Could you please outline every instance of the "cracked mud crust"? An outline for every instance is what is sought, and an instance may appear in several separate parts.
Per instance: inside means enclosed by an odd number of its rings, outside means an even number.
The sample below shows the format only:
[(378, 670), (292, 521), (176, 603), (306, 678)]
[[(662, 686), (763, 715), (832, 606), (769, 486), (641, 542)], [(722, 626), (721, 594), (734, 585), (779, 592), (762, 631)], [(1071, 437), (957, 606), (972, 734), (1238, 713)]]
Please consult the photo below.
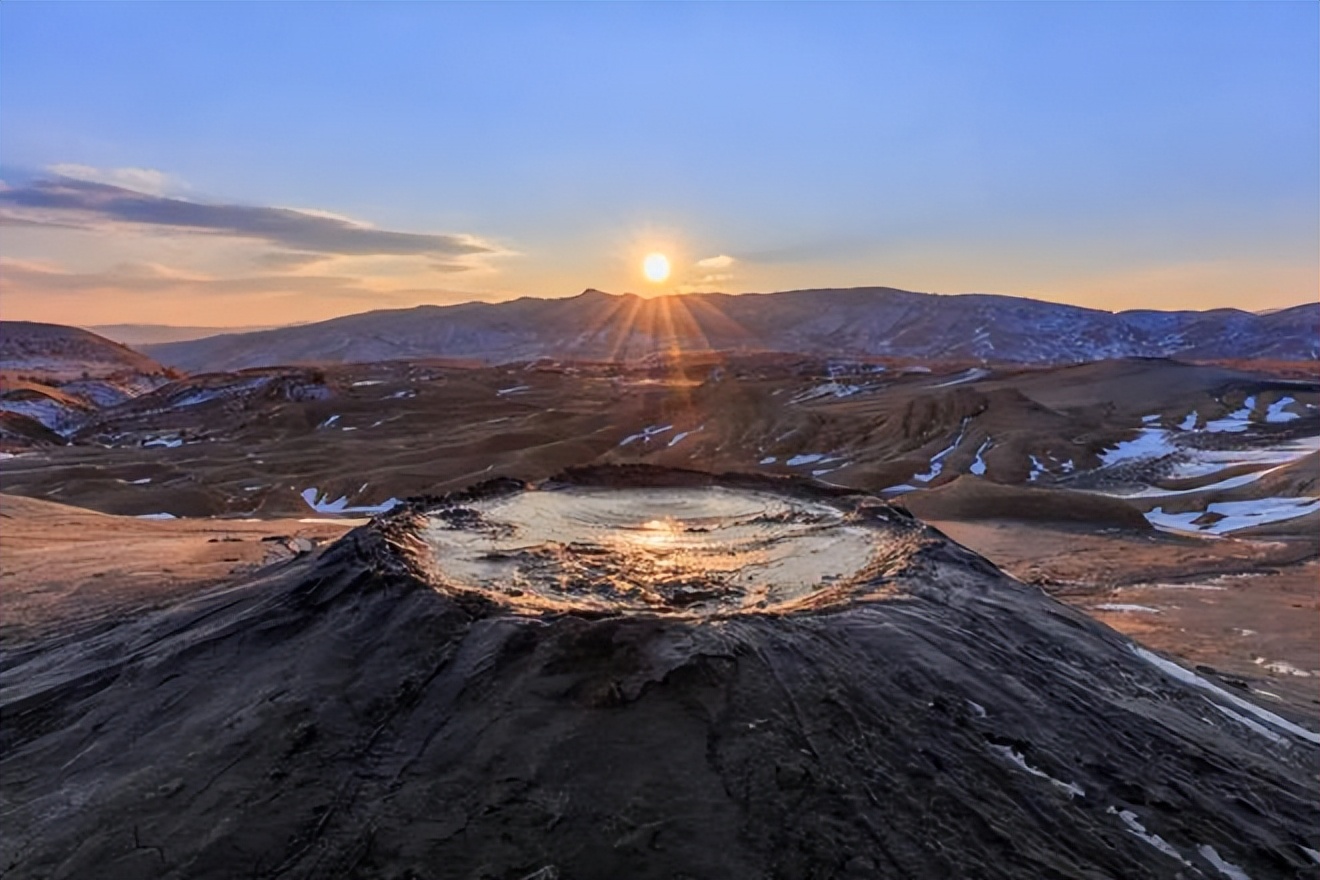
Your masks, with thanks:
[(874, 598), (885, 594), (884, 571), (916, 547), (915, 530), (892, 510), (858, 506), (845, 500), (794, 497), (761, 489), (689, 486), (629, 488), (559, 484), (499, 493), (465, 503), (442, 504), (420, 513), (423, 523), (415, 534), (430, 548), (416, 557), (438, 589), (476, 592), (523, 613), (578, 611), (599, 614), (647, 613), (707, 616), (744, 612), (785, 613), (797, 608), (821, 608), (864, 596)]

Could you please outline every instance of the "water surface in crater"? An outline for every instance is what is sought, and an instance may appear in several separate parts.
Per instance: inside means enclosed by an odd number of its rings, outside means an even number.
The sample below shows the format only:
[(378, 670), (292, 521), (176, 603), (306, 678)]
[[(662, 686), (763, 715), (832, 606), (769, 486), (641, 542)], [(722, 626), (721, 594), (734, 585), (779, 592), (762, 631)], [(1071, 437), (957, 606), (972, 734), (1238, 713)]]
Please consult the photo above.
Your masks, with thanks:
[(447, 584), (488, 593), (512, 603), (542, 608), (571, 607), (616, 611), (637, 610), (693, 613), (764, 609), (801, 600), (850, 581), (868, 566), (886, 536), (882, 529), (828, 503), (758, 491), (717, 487), (616, 489), (573, 487), (523, 492), (432, 510), (423, 532), (437, 577)]

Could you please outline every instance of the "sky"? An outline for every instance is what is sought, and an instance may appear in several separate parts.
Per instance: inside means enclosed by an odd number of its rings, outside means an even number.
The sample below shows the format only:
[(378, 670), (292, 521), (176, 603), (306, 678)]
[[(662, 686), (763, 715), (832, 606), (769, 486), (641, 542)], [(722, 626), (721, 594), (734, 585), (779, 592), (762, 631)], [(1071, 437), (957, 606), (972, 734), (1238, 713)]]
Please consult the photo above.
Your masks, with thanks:
[[(1315, 300), (1320, 286), (1320, 5), (1311, 2), (1251, 3), (115, 3), (4, 2), (0, 20), (0, 317), (77, 324), (142, 323), (227, 327), (310, 321), (378, 308), (574, 295), (587, 288), (647, 295), (879, 285), (940, 293), (993, 292), (1104, 308), (1275, 308)], [(642, 274), (643, 258), (663, 252), (673, 271), (662, 283)]]

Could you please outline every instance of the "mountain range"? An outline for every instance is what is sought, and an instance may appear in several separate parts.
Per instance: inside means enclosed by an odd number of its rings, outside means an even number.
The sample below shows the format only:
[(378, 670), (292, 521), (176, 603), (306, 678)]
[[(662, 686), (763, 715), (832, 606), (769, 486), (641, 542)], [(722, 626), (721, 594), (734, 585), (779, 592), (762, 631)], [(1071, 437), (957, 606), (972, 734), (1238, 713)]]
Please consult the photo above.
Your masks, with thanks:
[(813, 289), (764, 294), (698, 294), (649, 298), (587, 290), (575, 297), (558, 299), (524, 298), (501, 303), (471, 303), (368, 312), (305, 325), (141, 346), (160, 362), (195, 373), (304, 362), (361, 362), (432, 357), (457, 357), (497, 363), (530, 359), (637, 360), (671, 351), (787, 351), (820, 355), (910, 357), (1008, 363), (1068, 363), (1137, 356), (1211, 360), (1233, 358), (1304, 360), (1320, 357), (1320, 304), (1310, 303), (1262, 315), (1233, 309), (1182, 311), (1135, 310), (1115, 313), (1023, 298), (983, 294), (941, 295), (874, 287), (847, 289)]

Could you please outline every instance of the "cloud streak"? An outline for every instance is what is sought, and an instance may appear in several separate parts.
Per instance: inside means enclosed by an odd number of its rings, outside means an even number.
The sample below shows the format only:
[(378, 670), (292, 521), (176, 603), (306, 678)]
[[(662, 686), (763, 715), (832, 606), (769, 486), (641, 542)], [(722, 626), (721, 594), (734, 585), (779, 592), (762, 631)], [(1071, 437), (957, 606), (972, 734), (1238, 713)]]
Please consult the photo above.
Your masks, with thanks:
[(93, 229), (108, 225), (126, 224), (176, 233), (221, 236), (252, 240), (283, 250), (339, 256), (423, 256), (447, 263), (458, 258), (494, 254), (496, 249), (469, 235), (418, 233), (379, 229), (334, 215), (275, 207), (195, 202), (148, 193), (96, 181), (65, 177), (38, 180), (0, 191), (0, 222), (9, 225), (49, 225)]
[(471, 293), (430, 286), (382, 287), (375, 279), (343, 275), (297, 275), (258, 273), (234, 277), (182, 272), (156, 263), (124, 262), (102, 271), (69, 272), (52, 263), (0, 258), (0, 299), (4, 304), (6, 317), (62, 323), (109, 324), (148, 316), (148, 322), (187, 325), (230, 326), (236, 315), (266, 323), (285, 323), (325, 319), (348, 313), (384, 308), (405, 308), (418, 305), (460, 302), (472, 299)]
[(153, 169), (131, 167), (112, 169), (100, 169), (90, 166), (72, 163), (50, 165), (47, 170), (58, 177), (111, 185), (139, 192), (160, 196), (172, 189), (178, 189), (178, 184), (175, 178), (165, 172)]
[(702, 259), (697, 261), (695, 265), (700, 268), (706, 270), (721, 270), (730, 268), (734, 264), (735, 259), (729, 255), (721, 254), (715, 256)]
[(166, 292), (187, 292), (197, 294), (238, 294), (280, 292), (314, 293), (318, 296), (346, 294), (371, 296), (378, 293), (364, 287), (357, 278), (326, 275), (316, 276), (264, 275), (224, 278), (180, 273), (156, 264), (124, 263), (105, 271), (85, 273), (64, 271), (60, 269), (30, 262), (0, 258), (0, 291), (10, 294), (48, 295), (102, 293), (113, 295), (124, 290), (145, 295)]

